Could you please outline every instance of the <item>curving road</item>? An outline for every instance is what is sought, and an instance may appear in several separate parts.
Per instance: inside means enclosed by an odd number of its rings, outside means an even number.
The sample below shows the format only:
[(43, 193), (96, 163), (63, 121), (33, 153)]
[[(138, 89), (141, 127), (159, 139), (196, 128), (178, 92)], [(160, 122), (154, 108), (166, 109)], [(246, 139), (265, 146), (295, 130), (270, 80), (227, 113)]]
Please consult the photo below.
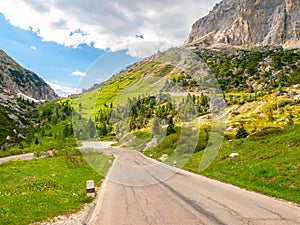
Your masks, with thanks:
[[(196, 225), (205, 224), (210, 225), (214, 224), (243, 225), (257, 224), (266, 225), (270, 224), (287, 225), (300, 224), (300, 208), (289, 203), (281, 201), (259, 194), (247, 191), (239, 188), (171, 167), (164, 165), (146, 157), (142, 154), (138, 152), (126, 149), (114, 148), (108, 148), (104, 151), (117, 156), (101, 188), (99, 199), (88, 224), (115, 225), (150, 225), (154, 224), (169, 225)], [(97, 143), (94, 143), (92, 147), (97, 148)]]

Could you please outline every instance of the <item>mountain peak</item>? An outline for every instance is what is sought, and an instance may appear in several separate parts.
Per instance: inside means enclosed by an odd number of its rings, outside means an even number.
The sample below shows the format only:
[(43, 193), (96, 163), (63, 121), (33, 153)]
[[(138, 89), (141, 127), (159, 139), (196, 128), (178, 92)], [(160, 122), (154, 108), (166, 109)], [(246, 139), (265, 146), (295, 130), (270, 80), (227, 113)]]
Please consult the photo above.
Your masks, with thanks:
[(300, 47), (300, 0), (275, 0), (271, 1), (267, 0), (224, 0), (215, 5), (208, 15), (195, 22), (187, 40), (185, 41), (185, 45), (189, 46), (194, 45), (205, 47), (223, 45), (228, 45), (249, 47), (264, 46), (282, 46), (288, 48)]
[(18, 65), (16, 61), (11, 58), (4, 50), (0, 49), (0, 60), (1, 62), (5, 62), (12, 65)]
[(25, 69), (14, 60), (2, 50), (0, 50), (0, 88), (1, 92), (6, 92), (17, 95), (21, 93), (33, 99), (39, 100), (50, 101), (58, 99), (59, 97), (54, 91), (43, 79), (33, 72), (29, 70)]

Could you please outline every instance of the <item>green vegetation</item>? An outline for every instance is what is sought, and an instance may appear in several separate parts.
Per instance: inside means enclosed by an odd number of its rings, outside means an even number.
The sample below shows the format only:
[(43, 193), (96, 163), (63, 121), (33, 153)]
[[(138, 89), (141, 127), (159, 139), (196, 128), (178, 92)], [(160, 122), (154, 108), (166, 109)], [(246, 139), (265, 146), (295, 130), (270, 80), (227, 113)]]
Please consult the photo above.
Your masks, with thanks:
[(242, 91), (249, 90), (253, 93), (253, 89), (260, 90), (271, 90), (271, 91), (280, 86), (288, 87), (294, 84), (299, 84), (300, 71), (298, 63), (300, 59), (300, 54), (293, 50), (285, 51), (281, 49), (275, 50), (265, 50), (259, 49), (255, 50), (229, 49), (225, 49), (222, 51), (216, 51), (205, 49), (203, 49), (197, 53), (200, 57), (209, 67), (216, 76), (221, 86), (222, 90), (229, 91), (233, 90)]
[[(300, 125), (288, 127), (279, 133), (272, 133), (268, 136), (259, 140), (240, 139), (229, 142), (224, 142), (217, 157), (212, 163), (209, 168), (200, 174), (225, 182), (233, 184), (249, 190), (255, 191), (290, 201), (300, 203), (300, 181), (299, 177), (300, 161), (300, 141), (299, 137), (300, 129)], [(185, 169), (199, 174), (199, 163), (203, 155), (203, 151), (193, 155), (183, 169)], [(230, 159), (229, 155), (235, 151), (240, 155)]]
[[(163, 94), (157, 93), (153, 96), (148, 94), (159, 86), (166, 89), (182, 86), (184, 89), (189, 90), (189, 86), (197, 83), (190, 74), (182, 73), (173, 73), (173, 66), (161, 60), (155, 61), (145, 61), (137, 63), (112, 77), (97, 89), (82, 94), (80, 97), (73, 100), (74, 109), (81, 118), (90, 119), (95, 122), (98, 135), (102, 137), (112, 136), (113, 137), (123, 129), (129, 131), (146, 128), (154, 117), (160, 117), (165, 123), (170, 124), (168, 132), (170, 133), (174, 132), (171, 118), (175, 120), (180, 115), (183, 119), (192, 113), (202, 115), (206, 114), (209, 108), (208, 103), (208, 98), (203, 93), (199, 96), (188, 94), (185, 100), (181, 97), (176, 101), (182, 100), (180, 107), (184, 109), (178, 114), (174, 112), (174, 107), (170, 102), (172, 97)], [(127, 125), (116, 124), (117, 121), (129, 117), (129, 130), (126, 127)], [(164, 77), (169, 79), (164, 79), (165, 84), (161, 84)]]
[[(292, 85), (298, 84), (300, 55), (293, 50), (286, 51), (278, 50), (227, 50), (220, 52), (204, 49), (197, 53), (205, 62), (216, 76), (221, 87), (224, 91), (224, 97), (228, 106), (224, 111), (228, 118), (225, 135), (228, 141), (233, 138), (233, 142), (224, 142), (216, 159), (210, 167), (201, 174), (246, 188), (299, 203), (299, 172), (299, 149), (297, 133), (299, 129), (299, 102), (298, 98), (299, 90)], [(192, 74), (180, 71), (167, 64), (162, 64), (163, 58), (179, 58), (175, 55), (163, 55), (161, 61), (153, 62), (144, 62), (128, 68), (104, 84), (101, 89), (96, 107), (96, 123), (102, 136), (116, 134), (116, 138), (131, 147), (141, 151), (146, 155), (171, 165), (174, 159), (179, 159), (176, 164), (181, 167), (188, 161), (184, 168), (199, 173), (199, 165), (206, 148), (210, 149), (213, 143), (208, 139), (212, 136), (222, 138), (221, 132), (215, 131), (211, 132), (211, 122), (208, 118), (210, 114), (209, 104), (211, 99), (209, 95), (203, 94), (197, 95), (189, 94), (185, 96), (164, 96), (161, 92), (156, 95), (147, 94), (147, 79), (160, 76), (165, 77), (162, 92), (170, 92), (179, 88), (183, 88), (185, 92), (199, 92), (201, 89)], [(188, 132), (182, 133), (182, 123), (188, 114), (203, 118), (205, 122), (199, 126), (199, 136), (196, 143), (191, 143), (192, 138), (179, 140), (182, 135), (188, 137)], [(126, 95), (126, 99), (118, 97), (124, 88), (134, 93), (133, 87), (146, 94)], [(234, 152), (238, 152), (239, 156), (229, 160), (229, 155)], [(136, 80), (142, 76), (145, 84), (141, 84)], [(151, 142), (158, 142), (149, 148), (145, 145)]]
[[(5, 156), (21, 154), (31, 152), (38, 154), (52, 150), (57, 150), (64, 149), (76, 146), (76, 143), (73, 135), (72, 118), (72, 114), (71, 101), (67, 99), (56, 102), (51, 102), (45, 103), (38, 107), (29, 110), (25, 115), (26, 117), (31, 119), (26, 121), (28, 127), (22, 130), (24, 136), (19, 143), (12, 147), (0, 152), (0, 157), (5, 157)], [(18, 136), (18, 131), (13, 137)], [(17, 101), (22, 101), (21, 99)], [(27, 105), (31, 103), (27, 103)]]
[[(198, 137), (194, 139), (191, 135), (195, 135), (196, 132), (192, 132), (191, 134), (185, 134), (187, 135), (182, 134), (182, 129), (181, 131), (180, 127), (175, 127), (173, 133), (165, 136), (166, 137), (161, 138), (161, 142), (155, 147), (145, 151), (145, 155), (158, 159), (163, 155), (165, 154), (169, 156), (173, 153), (173, 157), (179, 156), (180, 157), (186, 153), (188, 157), (191, 152), (188, 151), (188, 146), (191, 145), (195, 146), (192, 153), (193, 154), (200, 151), (204, 150), (207, 146), (211, 128), (207, 126), (208, 127), (200, 127), (199, 130)], [(178, 145), (181, 141), (181, 143), (185, 142), (186, 146), (185, 147), (186, 150), (184, 151), (177, 149)], [(192, 143), (188, 143), (190, 139), (192, 141), (197, 140), (197, 144)], [(189, 137), (184, 139), (179, 141), (179, 137), (183, 138), (184, 136)], [(135, 135), (139, 138), (141, 138), (142, 133), (138, 135)], [(167, 160), (167, 162), (174, 162), (171, 160)], [(176, 149), (176, 152), (173, 151)]]
[[(51, 151), (56, 157), (25, 162), (11, 162), (0, 165), (1, 171), (0, 180), (3, 185), (0, 189), (0, 224), (26, 224), (73, 211), (78, 210), (81, 204), (92, 200), (85, 196), (84, 186), (87, 179), (94, 179), (98, 184), (102, 177), (94, 171), (102, 173), (108, 169), (108, 157), (91, 152), (84, 154), (85, 159), (99, 162), (100, 168), (90, 168), (76, 149), (76, 140), (92, 140), (99, 135), (102, 140), (118, 140), (150, 157), (171, 165), (175, 159), (178, 167), (251, 190), (299, 203), (300, 190), (299, 175), (300, 163), (299, 144), (300, 120), (299, 87), (294, 84), (299, 84), (299, 54), (292, 50), (287, 51), (255, 50), (251, 51), (229, 49), (219, 52), (203, 49), (197, 53), (216, 76), (223, 91), (227, 106), (222, 113), (227, 117), (225, 139), (216, 158), (205, 171), (199, 172), (201, 158), (207, 161), (214, 157), (213, 144), (212, 137), (222, 141), (224, 132), (221, 126), (213, 130), (212, 112), (216, 112), (210, 106), (213, 96), (200, 87), (201, 80), (206, 80), (206, 75), (195, 76), (202, 70), (198, 65), (192, 66), (191, 71), (181, 71), (167, 61), (180, 60), (180, 54), (162, 53), (162, 57), (156, 61), (146, 60), (132, 65), (102, 84), (76, 98), (71, 98), (39, 105), (18, 99), (19, 103), (28, 109), (26, 117), (31, 119), (21, 122), (28, 127), (23, 131), (26, 139), (16, 137), (20, 132), (17, 125), (8, 120), (9, 109), (0, 110), (0, 133), (5, 140), (6, 133), (12, 137), (12, 141), (19, 144), (0, 152), (0, 157), (28, 152), (33, 152), (38, 155)], [(232, 153), (239, 153), (234, 159), (228, 156)], [(188, 60), (182, 64), (188, 67)], [(11, 128), (15, 128), (17, 132), (13, 132)]]
[[(2, 185), (0, 189), (0, 224), (26, 224), (47, 219), (47, 218), (73, 212), (79, 210), (83, 203), (91, 202), (91, 198), (86, 197), (85, 188), (85, 184), (86, 180), (91, 179), (95, 180), (96, 184), (100, 184), (102, 177), (106, 172), (110, 166), (108, 160), (113, 158), (101, 154), (90, 151), (85, 152), (84, 157), (76, 148), (77, 146), (75, 137), (83, 137), (77, 132), (81, 132), (87, 135), (86, 139), (93, 139), (96, 135), (96, 130), (90, 129), (94, 127), (94, 123), (91, 119), (87, 120), (72, 108), (72, 99), (64, 99), (54, 102), (49, 102), (37, 105), (19, 98), (19, 105), (23, 105), (28, 111), (24, 113), (27, 120), (21, 122), (28, 126), (20, 131), (16, 125), (16, 132), (12, 131), (13, 132), (11, 136), (17, 144), (0, 152), (0, 157), (2, 157), (32, 152), (37, 156), (55, 156), (49, 158), (37, 159), (30, 161), (17, 161), (5, 163), (0, 165), (1, 169), (0, 181)], [(83, 127), (79, 130), (74, 130), (72, 121), (73, 117), (79, 127)], [(97, 163), (91, 168), (85, 160), (92, 160)], [(21, 131), (24, 136), (17, 142), (17, 136)], [(6, 122), (7, 113), (3, 110), (4, 121)], [(11, 128), (11, 123), (3, 124), (3, 126)], [(5, 131), (5, 135), (9, 134)]]
[[(20, 143), (23, 139), (18, 135), (24, 131), (27, 131), (23, 128), (20, 128), (19, 125), (21, 122), (24, 126), (29, 125), (29, 122), (21, 115), (23, 114), (14, 109), (16, 108), (5, 107), (2, 105), (0, 105), (0, 146), (1, 146), (5, 143), (9, 143), (7, 144), (12, 145), (15, 143)], [(16, 102), (19, 104), (14, 106), (17, 108), (22, 108), (22, 110), (32, 110), (36, 105), (35, 103), (21, 98), (18, 98)]]
[[(117, 134), (125, 130), (128, 132), (137, 130), (150, 128), (151, 120), (155, 117), (161, 118), (163, 124), (170, 122), (171, 117), (175, 127), (178, 122), (178, 118), (183, 119), (192, 113), (202, 116), (209, 113), (210, 96), (203, 91), (199, 85), (199, 81), (193, 74), (194, 68), (192, 67), (187, 71), (181, 71), (172, 65), (174, 59), (180, 60), (179, 54), (172, 52), (164, 54), (155, 61), (144, 61), (136, 63), (117, 74), (94, 90), (83, 94), (80, 98), (74, 99), (74, 109), (83, 118), (95, 122), (98, 135), (106, 139), (108, 137), (115, 138)], [(251, 134), (265, 127), (283, 127), (289, 124), (298, 121), (299, 101), (293, 100), (294, 91), (289, 89), (291, 85), (295, 84), (294, 80), (299, 77), (297, 64), (300, 59), (300, 55), (294, 50), (284, 51), (280, 49), (271, 50), (257, 49), (252, 50), (230, 49), (225, 49), (218, 51), (203, 49), (196, 52), (216, 76), (221, 87), (224, 91), (224, 97), (228, 106), (232, 107), (228, 114), (229, 122), (227, 126), (233, 129), (225, 134), (230, 138), (234, 138), (239, 128), (243, 125), (247, 134)], [(162, 92), (172, 92), (182, 88), (186, 93), (198, 91), (199, 95), (189, 94), (185, 100), (182, 96), (164, 96), (165, 102), (158, 102), (159, 93), (149, 94), (154, 87), (160, 85)], [(176, 104), (183, 111), (173, 112)], [(121, 124), (116, 121), (127, 120), (129, 124)], [(171, 133), (175, 131), (170, 129)], [(170, 104), (172, 109), (170, 112)]]
[(236, 138), (238, 139), (245, 138), (249, 135), (248, 134), (244, 127), (243, 127), (239, 128), (239, 130), (237, 131)]
[[(62, 214), (71, 213), (79, 210), (82, 204), (91, 202), (92, 198), (86, 196), (86, 189), (85, 191), (86, 180), (90, 179), (95, 180), (95, 184), (100, 184), (102, 177), (83, 160), (81, 153), (74, 149), (60, 150), (55, 157), (28, 161), (16, 161), (0, 164), (1, 173), (0, 178), (1, 185), (0, 190), (0, 224), (16, 224), (23, 225), (44, 220), (50, 217), (54, 217)], [(86, 157), (94, 157), (100, 167), (95, 169), (104, 172), (108, 170), (109, 166), (108, 160), (113, 158), (98, 154), (91, 154)]]

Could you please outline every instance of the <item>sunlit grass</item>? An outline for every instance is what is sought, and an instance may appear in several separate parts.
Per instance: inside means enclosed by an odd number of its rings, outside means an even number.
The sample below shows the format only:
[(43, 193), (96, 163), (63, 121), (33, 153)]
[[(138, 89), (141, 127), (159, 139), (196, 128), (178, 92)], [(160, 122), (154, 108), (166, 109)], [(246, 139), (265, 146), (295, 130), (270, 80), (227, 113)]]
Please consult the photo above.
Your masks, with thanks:
[[(92, 199), (86, 196), (86, 189), (85, 185), (87, 180), (94, 180), (96, 184), (100, 183), (103, 177), (93, 170), (83, 159), (80, 153), (73, 151), (56, 157), (41, 159), (30, 161), (16, 161), (0, 164), (0, 172), (0, 224), (22, 225), (44, 220), (50, 217), (54, 217), (62, 214), (69, 213), (79, 210), (82, 204), (90, 202)], [(109, 167), (108, 158), (102, 154), (101, 161), (100, 157), (97, 162), (102, 171), (107, 171)]]
[[(199, 152), (193, 155), (189, 161), (184, 167), (184, 169), (210, 177), (215, 179), (234, 184), (243, 188), (263, 193), (272, 196), (284, 199), (293, 202), (300, 203), (300, 125), (294, 128), (290, 127), (280, 133), (274, 134), (260, 140), (250, 140), (246, 139), (236, 140), (232, 142), (224, 142), (217, 156), (208, 169), (203, 172), (199, 172), (199, 164), (204, 152)], [(235, 152), (240, 155), (230, 160), (229, 155)]]

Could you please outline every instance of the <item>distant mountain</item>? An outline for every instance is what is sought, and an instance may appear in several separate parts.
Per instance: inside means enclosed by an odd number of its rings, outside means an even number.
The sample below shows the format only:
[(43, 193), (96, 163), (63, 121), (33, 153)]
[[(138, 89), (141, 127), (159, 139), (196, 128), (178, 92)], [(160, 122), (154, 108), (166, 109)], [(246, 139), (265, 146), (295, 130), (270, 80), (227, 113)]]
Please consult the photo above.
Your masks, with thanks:
[(16, 62), (2, 50), (0, 50), (0, 91), (3, 92), (20, 96), (27, 99), (37, 101), (50, 101), (58, 99), (59, 97), (54, 91), (43, 79), (33, 72), (29, 70), (25, 69)]
[(59, 97), (45, 81), (33, 72), (23, 68), (9, 56), (4, 51), (0, 50), (0, 151), (4, 149), (12, 146), (20, 142), (25, 139), (26, 130), (32, 125), (29, 120), (32, 116), (29, 112), (34, 108), (35, 108), (38, 102), (57, 100)]
[(216, 4), (210, 13), (205, 17), (200, 19), (193, 24), (192, 29), (184, 45), (197, 45), (202, 47), (228, 45), (247, 47), (264, 46), (279, 46), (296, 48), (294, 47), (300, 47), (300, 0), (224, 0), (217, 4)]

